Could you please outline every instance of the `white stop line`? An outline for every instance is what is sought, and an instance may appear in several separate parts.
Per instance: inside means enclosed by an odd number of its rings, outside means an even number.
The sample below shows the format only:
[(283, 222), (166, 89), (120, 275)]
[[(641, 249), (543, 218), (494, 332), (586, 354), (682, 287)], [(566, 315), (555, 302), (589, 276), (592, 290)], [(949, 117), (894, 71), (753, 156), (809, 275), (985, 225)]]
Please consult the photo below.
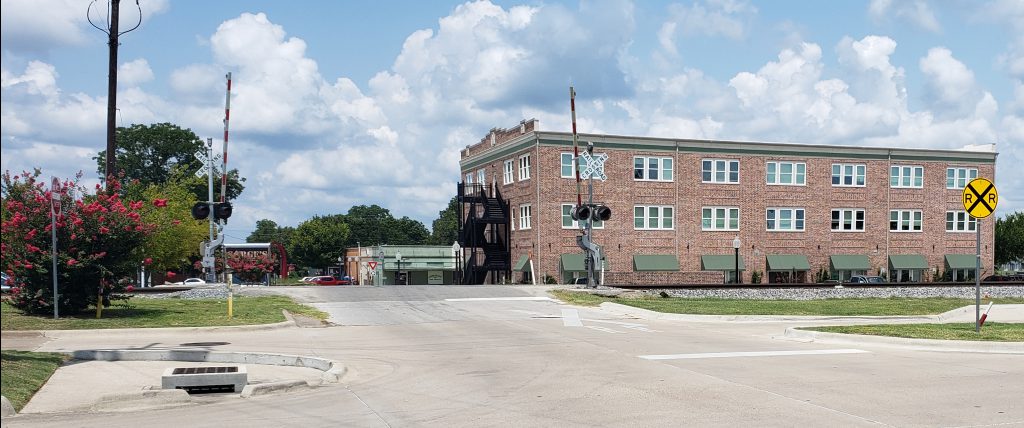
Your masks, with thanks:
[(665, 355), (641, 355), (639, 358), (650, 360), (698, 359), (715, 358), (756, 357), (785, 356), (810, 355), (849, 354), (869, 353), (869, 351), (854, 349), (833, 349), (829, 350), (784, 351), (766, 351), (744, 352), (675, 354)]

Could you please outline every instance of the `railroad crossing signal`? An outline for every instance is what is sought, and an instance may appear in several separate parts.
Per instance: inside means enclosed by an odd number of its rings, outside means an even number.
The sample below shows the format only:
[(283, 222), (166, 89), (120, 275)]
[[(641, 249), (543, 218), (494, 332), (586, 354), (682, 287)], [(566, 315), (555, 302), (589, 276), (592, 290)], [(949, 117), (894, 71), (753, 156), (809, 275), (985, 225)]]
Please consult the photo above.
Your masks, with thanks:
[(580, 172), (580, 177), (583, 179), (596, 178), (602, 181), (606, 181), (607, 177), (604, 171), (604, 163), (608, 160), (609, 156), (605, 153), (600, 153), (595, 156), (591, 154), (588, 150), (579, 156), (582, 158), (586, 165)]
[(976, 178), (967, 184), (963, 191), (963, 205), (967, 213), (972, 217), (977, 219), (989, 217), (995, 210), (998, 202), (998, 193), (996, 188), (992, 182), (983, 178)]

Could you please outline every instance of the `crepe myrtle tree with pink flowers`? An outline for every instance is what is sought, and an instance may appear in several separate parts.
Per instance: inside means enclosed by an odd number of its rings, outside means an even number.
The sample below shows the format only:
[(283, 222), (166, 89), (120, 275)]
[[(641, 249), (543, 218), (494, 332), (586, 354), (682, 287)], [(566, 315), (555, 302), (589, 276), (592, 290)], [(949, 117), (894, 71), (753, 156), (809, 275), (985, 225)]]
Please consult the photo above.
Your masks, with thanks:
[[(98, 300), (100, 290), (106, 296), (130, 290), (133, 275), (146, 258), (143, 252), (146, 238), (156, 227), (141, 219), (140, 212), (146, 201), (125, 201), (117, 194), (121, 184), (115, 179), (109, 180), (109, 194), (97, 186), (92, 194), (78, 184), (80, 173), (75, 179), (63, 181), (60, 192), (61, 213), (56, 217), (58, 249), (57, 253), (59, 293), (59, 312), (69, 314), (79, 313), (92, 305), (107, 303)], [(11, 304), (27, 313), (46, 314), (53, 310), (51, 235), (50, 203), (52, 194), (38, 170), (17, 175), (4, 172), (0, 214), (2, 233), (0, 265), (14, 280), (10, 300)]]

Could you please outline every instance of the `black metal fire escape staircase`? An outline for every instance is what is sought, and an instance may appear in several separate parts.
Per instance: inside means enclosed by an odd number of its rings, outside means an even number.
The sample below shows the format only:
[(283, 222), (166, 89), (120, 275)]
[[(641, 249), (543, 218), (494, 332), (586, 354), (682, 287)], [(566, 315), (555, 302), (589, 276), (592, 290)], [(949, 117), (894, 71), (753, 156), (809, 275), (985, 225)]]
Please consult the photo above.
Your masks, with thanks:
[(458, 183), (459, 219), (458, 241), (464, 253), (461, 275), (461, 284), (495, 284), (511, 278), (510, 231), (511, 221), (509, 204), (502, 196), (496, 186), (477, 183)]

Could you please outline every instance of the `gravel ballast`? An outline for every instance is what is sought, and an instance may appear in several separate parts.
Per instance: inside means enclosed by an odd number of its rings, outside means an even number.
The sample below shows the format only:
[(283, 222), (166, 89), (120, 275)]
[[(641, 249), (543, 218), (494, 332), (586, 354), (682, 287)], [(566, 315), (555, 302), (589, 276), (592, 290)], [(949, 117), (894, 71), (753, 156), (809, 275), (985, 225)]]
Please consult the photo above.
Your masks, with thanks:
[[(732, 289), (660, 289), (632, 290), (626, 293), (645, 294), (654, 297), (661, 296), (663, 292), (669, 297), (699, 298), (743, 299), (796, 300), (810, 300), (840, 298), (916, 298), (939, 297), (975, 299), (975, 286), (955, 287), (897, 287), (859, 288), (850, 286), (841, 288), (816, 288), (812, 289), (796, 288), (772, 288), (760, 289), (754, 288)], [(1024, 298), (1024, 287), (1004, 286), (982, 286), (981, 291), (982, 298), (995, 297), (1013, 297)]]

